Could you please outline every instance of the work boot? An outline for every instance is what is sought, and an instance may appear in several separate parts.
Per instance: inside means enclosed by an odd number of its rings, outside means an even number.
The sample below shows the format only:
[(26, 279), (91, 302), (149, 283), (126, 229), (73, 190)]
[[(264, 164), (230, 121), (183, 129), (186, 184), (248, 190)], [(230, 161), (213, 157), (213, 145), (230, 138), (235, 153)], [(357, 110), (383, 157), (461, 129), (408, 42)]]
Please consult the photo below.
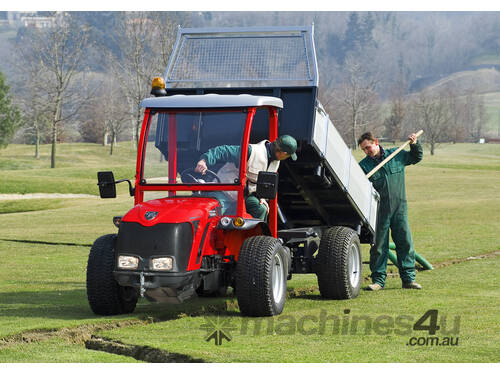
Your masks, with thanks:
[(371, 291), (378, 291), (383, 289), (383, 285), (382, 287), (381, 285), (377, 283), (375, 283), (368, 285), (366, 288), (366, 290)]
[(409, 282), (407, 283), (403, 283), (402, 286), (403, 289), (422, 289), (422, 286), (419, 284), (415, 282)]

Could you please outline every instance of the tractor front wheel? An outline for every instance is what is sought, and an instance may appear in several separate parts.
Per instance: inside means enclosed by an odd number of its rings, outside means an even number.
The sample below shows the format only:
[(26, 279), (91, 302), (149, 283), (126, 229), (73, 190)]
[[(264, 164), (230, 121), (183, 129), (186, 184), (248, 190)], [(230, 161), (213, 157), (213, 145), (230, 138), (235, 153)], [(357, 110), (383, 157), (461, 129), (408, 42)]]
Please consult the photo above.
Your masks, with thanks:
[(248, 316), (271, 316), (280, 314), (284, 307), (286, 297), (287, 279), (290, 259), (288, 255), (279, 240), (268, 236), (254, 236), (245, 240), (240, 250), (236, 270), (236, 295), (241, 313)]
[(88, 301), (91, 308), (94, 313), (100, 315), (112, 315), (132, 313), (135, 309), (138, 299), (138, 293), (134, 288), (125, 286), (120, 286), (114, 278), (113, 273), (115, 266), (115, 254), (114, 249), (117, 235), (112, 234), (108, 234), (97, 239), (91, 248), (88, 260), (87, 271), (87, 281), (86, 279)]

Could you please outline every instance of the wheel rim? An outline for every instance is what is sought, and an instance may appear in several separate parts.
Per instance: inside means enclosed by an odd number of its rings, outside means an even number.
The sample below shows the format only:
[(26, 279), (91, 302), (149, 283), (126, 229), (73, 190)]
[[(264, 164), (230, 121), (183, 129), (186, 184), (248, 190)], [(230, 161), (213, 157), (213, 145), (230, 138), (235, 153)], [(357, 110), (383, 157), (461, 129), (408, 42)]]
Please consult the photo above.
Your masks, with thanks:
[(350, 282), (352, 286), (356, 286), (358, 283), (361, 275), (359, 254), (357, 245), (352, 243), (351, 248), (349, 254), (349, 272)]
[(277, 304), (281, 300), (284, 287), (284, 271), (283, 262), (281, 257), (279, 253), (276, 253), (273, 260), (271, 273), (272, 275), (272, 291), (274, 300)]

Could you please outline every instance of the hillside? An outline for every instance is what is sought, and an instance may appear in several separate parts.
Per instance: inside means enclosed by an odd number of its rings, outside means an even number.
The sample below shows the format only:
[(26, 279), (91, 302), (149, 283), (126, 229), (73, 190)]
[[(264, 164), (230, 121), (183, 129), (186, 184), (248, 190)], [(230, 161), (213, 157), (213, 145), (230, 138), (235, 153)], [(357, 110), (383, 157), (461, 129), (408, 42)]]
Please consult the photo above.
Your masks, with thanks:
[[(500, 136), (500, 72), (494, 68), (490, 69), (485, 69), (471, 70), (456, 72), (440, 79), (432, 84), (423, 87), (417, 92), (412, 93), (412, 96), (418, 95), (418, 92), (425, 90), (432, 92), (439, 92), (451, 90), (457, 94), (462, 98), (469, 93), (474, 93), (482, 97), (488, 118), (483, 130), (483, 135), (489, 137), (496, 137)], [(384, 107), (386, 116), (389, 110), (389, 104), (385, 102)]]
[(500, 92), (500, 72), (494, 68), (492, 69), (483, 69), (468, 71), (462, 71), (451, 74), (441, 79), (426, 88), (432, 90), (439, 90), (452, 89), (462, 93), (472, 91), (478, 94), (482, 94), (496, 92)]

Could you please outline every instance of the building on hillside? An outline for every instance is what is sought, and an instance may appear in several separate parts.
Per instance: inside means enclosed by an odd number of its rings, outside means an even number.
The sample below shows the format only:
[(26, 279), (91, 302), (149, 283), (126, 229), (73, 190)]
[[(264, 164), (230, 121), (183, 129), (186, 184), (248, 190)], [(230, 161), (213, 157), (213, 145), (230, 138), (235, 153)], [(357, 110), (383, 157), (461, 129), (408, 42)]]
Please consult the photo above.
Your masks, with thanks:
[(0, 25), (4, 25), (3, 24), (15, 27), (24, 27), (45, 28), (49, 28), (54, 26), (57, 20), (60, 16), (62, 12), (42, 12), (42, 15), (38, 12), (24, 12), (6, 11), (4, 12), (0, 12)]
[(54, 26), (55, 25), (56, 17), (54, 16), (42, 16), (32, 15), (28, 15), (26, 16), (22, 16), (20, 19), (22, 26), (26, 27), (43, 28), (50, 28)]

